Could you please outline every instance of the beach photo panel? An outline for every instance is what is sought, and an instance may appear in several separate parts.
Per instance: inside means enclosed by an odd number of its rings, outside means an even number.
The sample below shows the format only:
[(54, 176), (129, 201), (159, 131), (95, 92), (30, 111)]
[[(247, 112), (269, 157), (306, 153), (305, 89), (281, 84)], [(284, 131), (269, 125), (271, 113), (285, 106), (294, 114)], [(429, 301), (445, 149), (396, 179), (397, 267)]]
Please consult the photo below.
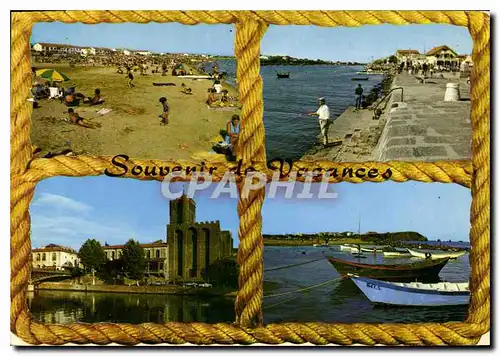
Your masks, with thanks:
[[(32, 74), (31, 101), (33, 105), (31, 140), (36, 149), (36, 157), (51, 157), (55, 155), (77, 155), (110, 156), (122, 154), (141, 159), (174, 160), (214, 156), (231, 157), (231, 143), (226, 133), (232, 116), (240, 113), (236, 83), (236, 64), (234, 56), (234, 25), (203, 25), (189, 26), (177, 23), (124, 24), (69, 24), (52, 22), (34, 24), (30, 40), (30, 51)], [(240, 127), (236, 124), (230, 132), (237, 136)]]
[(263, 208), (264, 273), (263, 315), (265, 323), (289, 322), (368, 323), (464, 322), (467, 318), (470, 294), (469, 285), (470, 269), (469, 216), (471, 196), (467, 188), (454, 184), (409, 182), (401, 184), (389, 182), (381, 184), (369, 183), (358, 185), (347, 183), (331, 184), (325, 187), (315, 183), (310, 187), (302, 183), (276, 189), (269, 186)]
[(278, 157), (294, 160), (309, 160), (338, 162), (467, 160), (471, 160), (470, 79), (473, 66), (472, 55), (472, 39), (467, 28), (444, 24), (409, 25), (404, 27), (388, 24), (378, 26), (340, 27), (325, 28), (314, 26), (271, 26), (261, 42), (261, 73), (264, 83), (264, 122), (266, 130), (266, 149), (269, 158)]
[[(489, 14), (477, 11), (62, 11), (37, 12), (12, 12), (11, 50), (11, 252), (11, 309), (10, 330), (27, 345), (118, 344), (122, 345), (151, 344), (229, 344), (233, 345), (264, 344), (371, 345), (475, 345), (490, 328), (489, 181), (489, 125), (490, 33)], [(369, 323), (360, 328), (358, 324), (314, 321), (310, 322), (266, 322), (264, 313), (263, 268), (262, 208), (266, 194), (264, 187), (251, 190), (245, 194), (244, 179), (250, 171), (265, 172), (269, 181), (284, 158), (271, 163), (267, 152), (261, 67), (261, 40), (271, 25), (296, 25), (326, 27), (396, 24), (403, 25), (432, 23), (447, 24), (468, 29), (473, 41), (471, 83), (472, 160), (438, 161), (337, 162), (325, 160), (302, 160), (293, 164), (305, 181), (304, 172), (313, 170), (334, 172), (331, 182), (360, 182), (409, 181), (456, 183), (472, 189), (470, 243), (470, 307), (465, 321), (449, 322)], [(227, 170), (236, 172), (238, 187), (237, 207), (239, 244), (236, 261), (238, 266), (238, 289), (234, 304), (234, 320), (227, 322), (189, 322), (205, 316), (189, 310), (169, 319), (186, 322), (164, 323), (151, 312), (153, 323), (94, 322), (65, 324), (52, 324), (38, 315), (36, 320), (29, 308), (44, 308), (44, 301), (38, 304), (27, 297), (32, 265), (30, 206), (36, 186), (43, 180), (55, 176), (79, 177), (97, 175), (158, 181), (171, 172), (185, 171), (186, 175), (176, 179), (189, 180), (195, 166), (199, 170), (209, 165), (215, 182), (221, 180)], [(241, 129), (236, 145), (236, 161), (229, 162), (225, 154), (209, 155), (222, 158), (210, 161), (205, 154), (184, 159), (136, 157), (122, 153), (109, 156), (52, 152), (45, 154), (31, 141), (33, 102), (30, 92), (32, 87), (31, 48), (30, 41), (34, 24), (52, 22), (96, 24), (103, 22), (123, 23), (176, 22), (183, 25), (220, 24), (234, 26), (234, 52), (236, 59), (236, 79), (241, 109), (240, 115)], [(79, 300), (84, 309), (97, 303), (89, 300)], [(142, 298), (130, 302), (142, 305)], [(286, 180), (290, 178), (285, 174), (280, 178)]]

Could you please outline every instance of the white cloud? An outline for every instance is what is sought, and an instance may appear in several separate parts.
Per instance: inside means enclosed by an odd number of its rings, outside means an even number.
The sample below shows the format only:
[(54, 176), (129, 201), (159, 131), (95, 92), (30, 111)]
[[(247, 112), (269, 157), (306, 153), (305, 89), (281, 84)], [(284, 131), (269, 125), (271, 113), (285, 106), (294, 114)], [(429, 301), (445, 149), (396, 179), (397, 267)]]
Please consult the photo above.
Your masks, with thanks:
[(40, 207), (40, 206), (56, 208), (63, 210), (73, 211), (80, 212), (85, 212), (89, 211), (93, 209), (93, 207), (82, 202), (60, 195), (48, 193), (41, 193), (38, 199), (32, 203), (33, 206)]

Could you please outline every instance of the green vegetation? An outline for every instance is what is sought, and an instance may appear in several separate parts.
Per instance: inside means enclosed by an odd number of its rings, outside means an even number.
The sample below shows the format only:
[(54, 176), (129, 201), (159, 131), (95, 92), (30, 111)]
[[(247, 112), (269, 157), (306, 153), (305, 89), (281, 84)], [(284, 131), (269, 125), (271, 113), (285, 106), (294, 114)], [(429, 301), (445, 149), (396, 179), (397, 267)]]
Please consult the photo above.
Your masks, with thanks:
[(392, 232), (385, 233), (369, 232), (365, 234), (358, 234), (350, 232), (323, 232), (312, 234), (296, 234), (274, 235), (263, 235), (264, 243), (266, 245), (291, 246), (304, 246), (316, 244), (335, 244), (354, 243), (387, 244), (396, 243), (402, 241), (427, 241), (427, 238), (417, 232), (407, 231), (405, 232)]
[(131, 239), (124, 245), (122, 258), (123, 264), (123, 270), (126, 276), (131, 279), (140, 280), (144, 277), (146, 267), (146, 263), (143, 249), (137, 241)]
[(238, 288), (238, 275), (239, 267), (234, 257), (229, 257), (218, 260), (210, 265), (207, 272), (206, 271), (205, 279), (215, 287), (222, 288)]
[(78, 252), (78, 257), (83, 265), (86, 272), (90, 272), (94, 273), (101, 270), (102, 266), (106, 263), (106, 256), (104, 251), (101, 245), (97, 240), (93, 239), (88, 239), (80, 248)]

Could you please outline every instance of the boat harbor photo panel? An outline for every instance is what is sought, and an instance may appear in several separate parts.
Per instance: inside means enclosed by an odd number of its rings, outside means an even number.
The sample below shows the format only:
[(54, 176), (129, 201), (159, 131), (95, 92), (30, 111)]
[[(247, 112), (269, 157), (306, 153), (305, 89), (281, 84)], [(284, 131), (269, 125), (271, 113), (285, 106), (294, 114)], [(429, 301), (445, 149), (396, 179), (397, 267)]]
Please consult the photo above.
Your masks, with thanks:
[[(263, 208), (264, 276), (263, 314), (265, 323), (286, 322), (332, 322), (405, 323), (463, 321), (467, 318), (470, 297), (469, 284), (470, 266), (469, 255), (470, 247), (469, 240), (471, 195), (467, 188), (453, 184), (408, 182), (404, 183), (353, 183), (330, 184), (327, 191), (315, 185), (297, 184), (289, 189), (294, 191), (293, 198), (287, 198), (285, 189), (277, 191), (274, 199), (266, 198)], [(300, 199), (305, 191), (313, 195), (313, 199)]]
[(79, 155), (106, 156), (125, 155), (138, 159), (176, 160), (208, 157), (224, 161), (233, 157), (239, 132), (240, 105), (236, 85), (236, 62), (234, 56), (234, 25), (206, 25), (189, 26), (176, 23), (159, 23), (139, 24), (131, 23), (90, 25), (54, 22), (34, 24), (31, 37), (32, 88), (29, 99), (33, 104), (31, 138), (36, 157), (52, 157), (58, 155)]
[(67, 178), (59, 177), (47, 179), (37, 185), (30, 208), (31, 222), (31, 273), (28, 286), (27, 305), (34, 320), (45, 324), (90, 323), (160, 323), (174, 322), (231, 323), (235, 318), (234, 302), (238, 286), (237, 248), (239, 244), (237, 231), (239, 222), (235, 199), (223, 197), (211, 199), (214, 187), (210, 187), (191, 196), (183, 183), (173, 183), (167, 188), (155, 181), (144, 182), (132, 179), (101, 177)]
[(267, 157), (295, 160), (316, 160), (340, 162), (387, 161), (395, 160), (414, 161), (471, 160), (470, 84), (472, 40), (467, 28), (441, 24), (397, 26), (383, 23), (383, 25), (354, 27), (280, 26), (270, 27), (264, 35), (261, 45), (261, 74), (264, 84), (264, 117)]

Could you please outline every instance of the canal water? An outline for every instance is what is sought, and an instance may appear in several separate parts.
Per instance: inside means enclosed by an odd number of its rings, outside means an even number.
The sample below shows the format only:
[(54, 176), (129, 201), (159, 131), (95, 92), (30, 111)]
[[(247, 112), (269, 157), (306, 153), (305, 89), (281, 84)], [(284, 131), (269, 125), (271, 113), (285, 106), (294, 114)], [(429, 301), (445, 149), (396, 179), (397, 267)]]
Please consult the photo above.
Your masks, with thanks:
[(147, 294), (99, 293), (89, 293), (66, 291), (42, 290), (28, 293), (28, 306), (35, 320), (46, 323), (60, 323), (83, 322), (91, 323), (100, 322), (131, 323), (135, 324), (148, 322), (163, 323), (172, 321), (181, 322), (204, 322), (208, 323), (229, 322), (234, 322), (235, 318), (234, 307), (234, 298), (214, 297), (203, 297)]
[[(295, 267), (266, 272), (265, 270), (314, 260), (326, 256), (330, 256), (361, 263), (374, 264), (386, 263), (390, 264), (407, 263), (410, 259), (384, 259), (382, 255), (365, 254), (367, 258), (357, 259), (348, 252), (340, 251), (339, 247), (278, 247), (266, 246), (264, 250), (264, 284), (263, 317), (265, 323), (284, 322), (310, 322), (314, 321), (351, 323), (356, 322), (399, 322), (403, 323), (430, 322), (463, 321), (467, 318), (468, 306), (442, 307), (402, 307), (374, 306), (355, 285), (351, 280), (345, 279), (337, 281), (300, 293), (294, 293), (280, 297), (266, 298), (265, 296), (297, 290), (331, 280), (340, 276), (333, 266), (325, 259), (315, 262)], [(450, 260), (441, 271), (440, 279), (451, 282), (468, 282), (470, 271), (468, 254), (456, 260)]]
[[(355, 106), (355, 96), (354, 92), (357, 85), (361, 84), (366, 94), (376, 85), (382, 81), (382, 75), (369, 75), (367, 81), (352, 81), (351, 78), (356, 77), (356, 72), (362, 70), (362, 66), (263, 66), (260, 71), (263, 82), (264, 114), (264, 122), (266, 137), (266, 151), (268, 159), (279, 158), (296, 160), (303, 156), (317, 141), (316, 137), (319, 133), (319, 126), (316, 118), (308, 117), (307, 112), (317, 111), (317, 101), (318, 97), (324, 97), (330, 110), (330, 115), (332, 119), (341, 115), (349, 106)], [(222, 60), (217, 62), (221, 71), (227, 72), (229, 84), (235, 84), (236, 62), (232, 60)], [(290, 79), (278, 79), (276, 72), (290, 72)], [(211, 71), (211, 64), (206, 64), (202, 67), (207, 71)]]

